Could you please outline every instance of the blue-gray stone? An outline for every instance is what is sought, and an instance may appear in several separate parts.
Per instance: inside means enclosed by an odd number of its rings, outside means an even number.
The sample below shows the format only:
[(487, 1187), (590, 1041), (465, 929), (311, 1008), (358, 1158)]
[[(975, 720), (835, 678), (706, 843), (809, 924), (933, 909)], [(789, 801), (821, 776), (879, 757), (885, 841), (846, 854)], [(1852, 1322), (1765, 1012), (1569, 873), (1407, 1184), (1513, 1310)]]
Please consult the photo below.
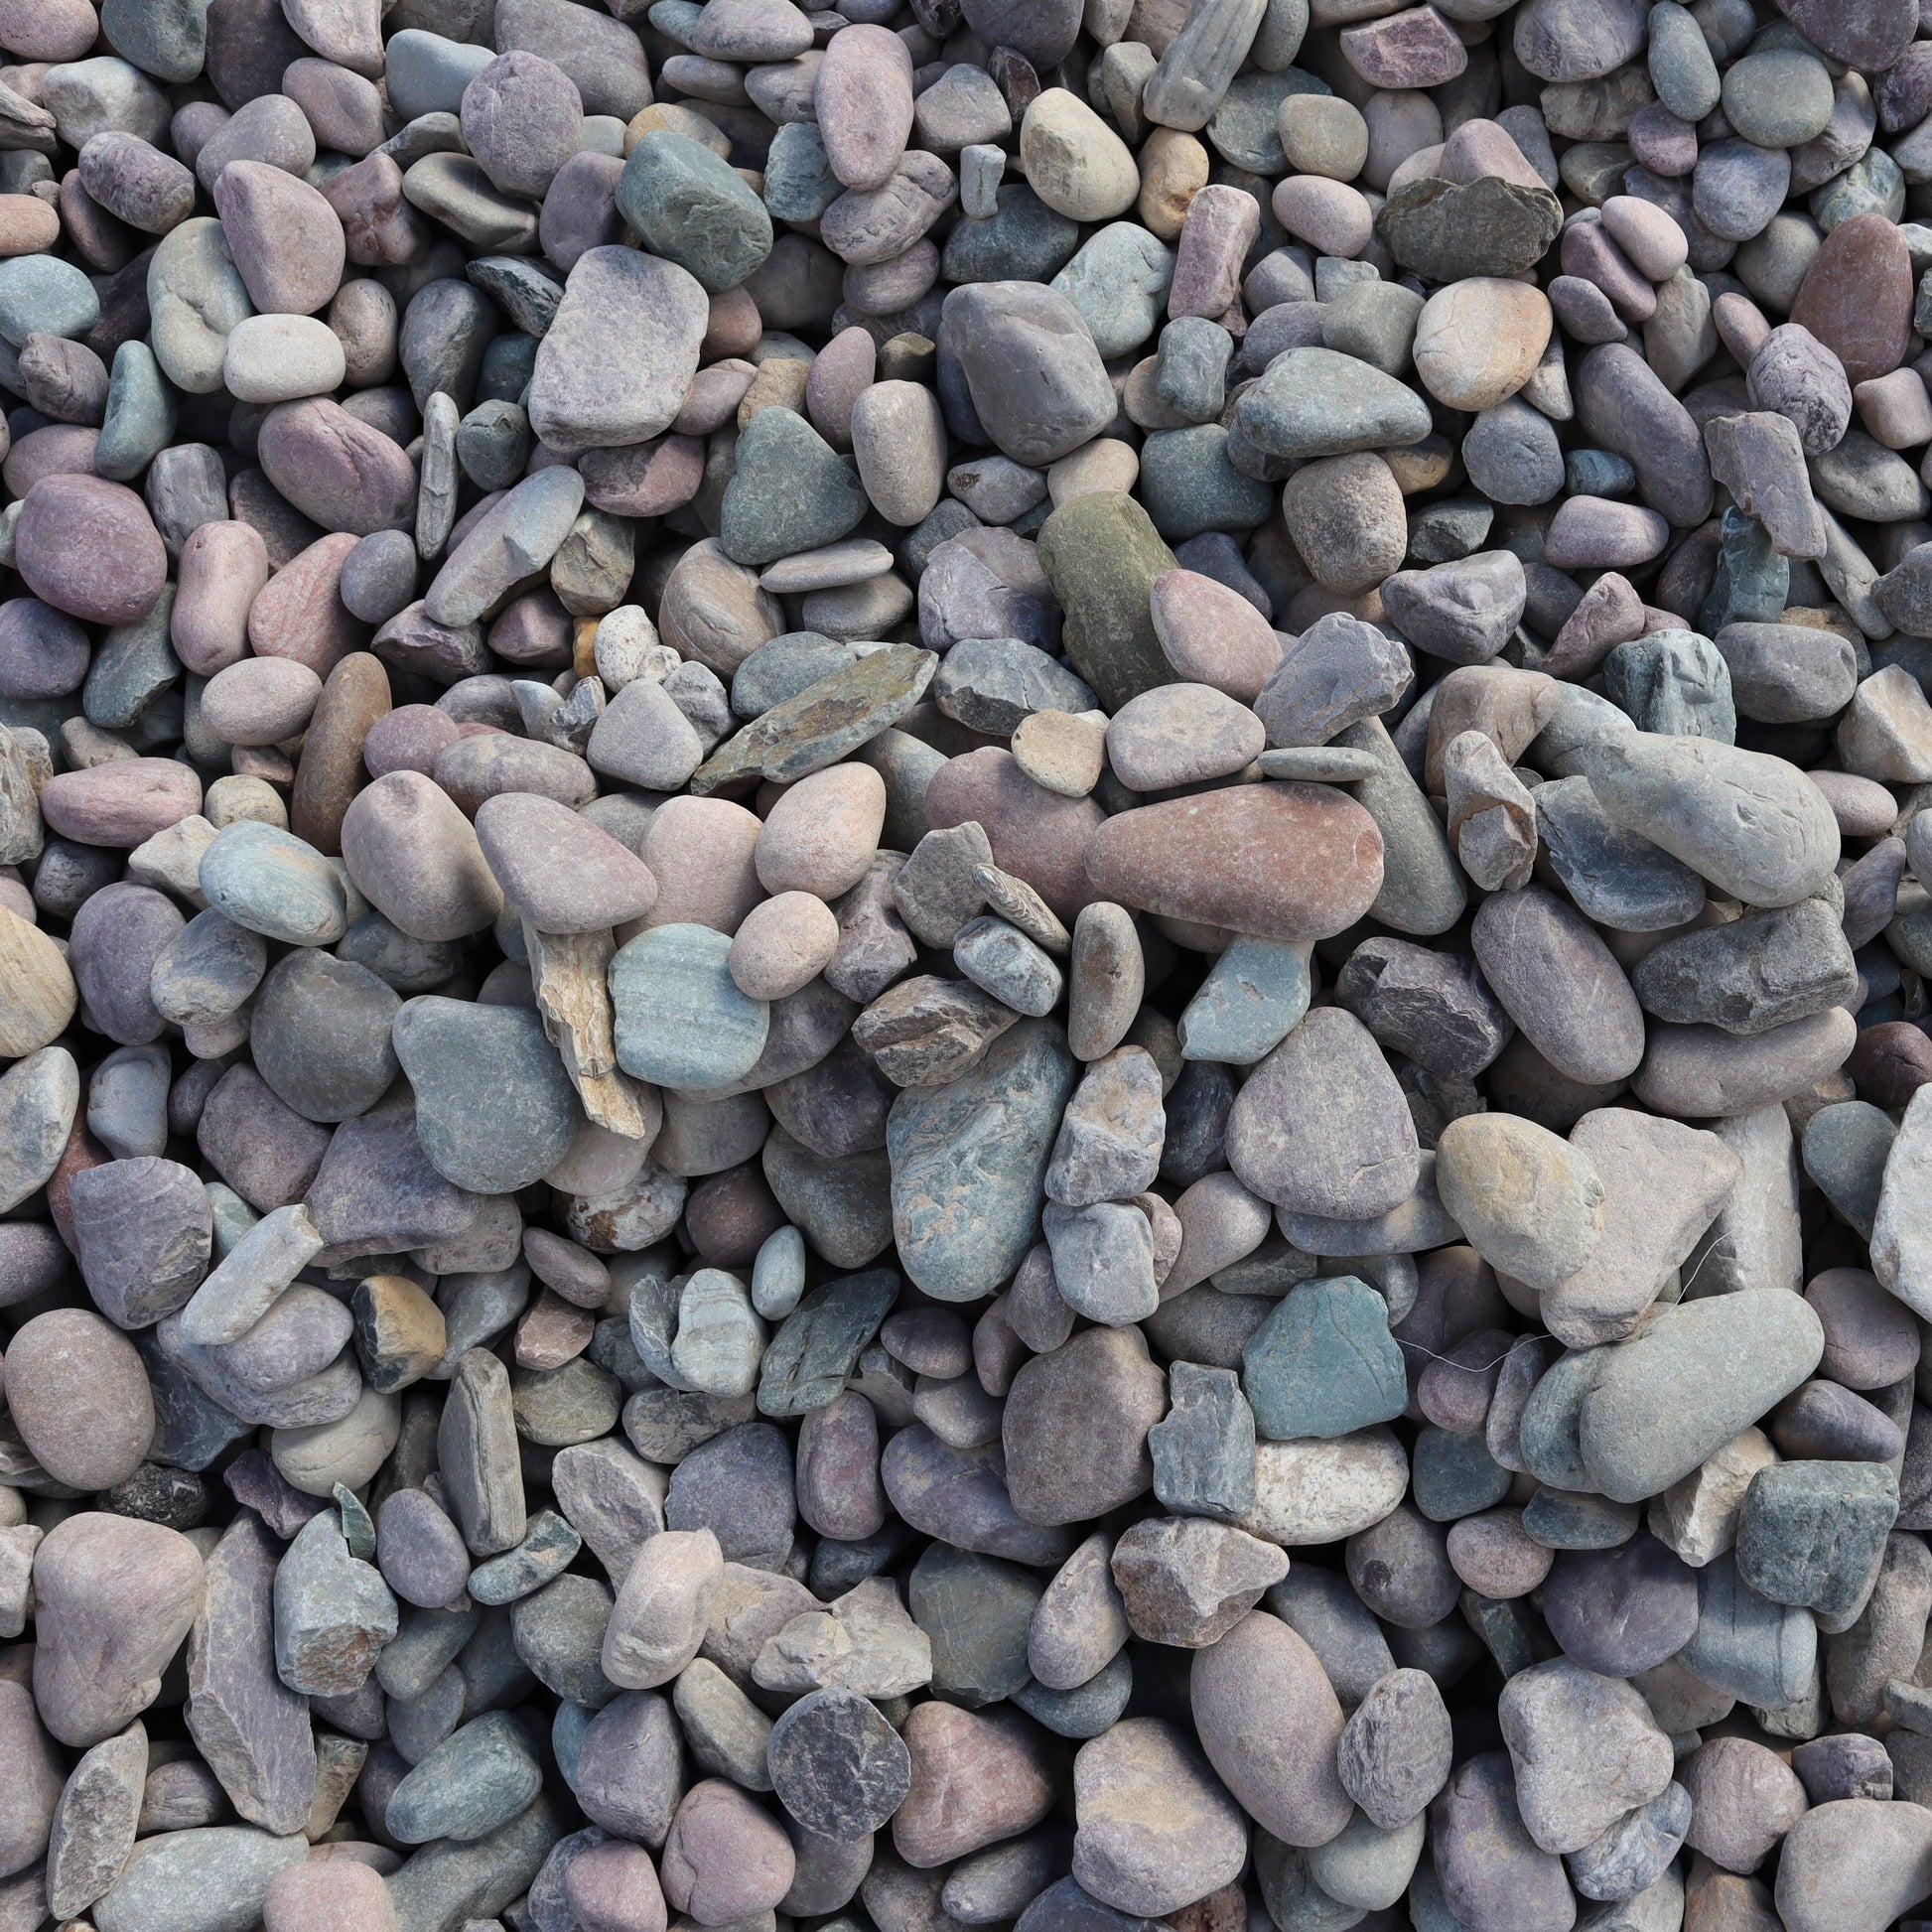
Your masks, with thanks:
[(348, 893), (342, 867), (287, 831), (256, 820), (239, 820), (222, 829), (202, 855), (200, 887), (209, 905), (237, 924), (270, 939), (293, 945), (316, 946), (331, 944), (345, 937), (348, 921)]
[(495, 57), (489, 47), (455, 41), (421, 29), (406, 29), (391, 36), (385, 48), (385, 80), (390, 106), (399, 120), (406, 123), (428, 113), (458, 113), (465, 88)]
[(978, 1064), (956, 1081), (934, 1088), (904, 1090), (894, 1103), (888, 1123), (894, 1228), (902, 1267), (915, 1284), (939, 1301), (970, 1302), (989, 1296), (1012, 1278), (1036, 1236), (1046, 1167), (1078, 1071), (1059, 1030), (1047, 1021), (1023, 1021), (994, 1040)]
[(1172, 1511), (1237, 1520), (1253, 1506), (1258, 1441), (1254, 1417), (1233, 1370), (1176, 1360), (1170, 1366), (1171, 1411), (1149, 1434), (1156, 1496)]
[(655, 129), (643, 135), (626, 161), (616, 192), (618, 208), (654, 254), (683, 266), (712, 294), (737, 287), (766, 259), (773, 245), (772, 219), (763, 204), (727, 161), (689, 136)]
[(276, 1569), (273, 1595), (273, 1629), (276, 1674), (289, 1689), (311, 1696), (344, 1696), (358, 1690), (369, 1675), (379, 1650), (395, 1636), (398, 1626), (398, 1602), (372, 1564), (352, 1556), (334, 1513), (326, 1510), (310, 1519), (299, 1531)]
[(1706, 1683), (1760, 1708), (1786, 1704), (1806, 1694), (1817, 1667), (1818, 1631), (1815, 1619), (1804, 1608), (1771, 1602), (1739, 1578), (1733, 1553), (1726, 1551), (1698, 1572), (1698, 1623), (1679, 1656), (1683, 1665)]
[(1359, 359), (1320, 346), (1289, 349), (1275, 357), (1261, 377), (1243, 393), (1235, 408), (1235, 422), (1244, 438), (1258, 449), (1277, 456), (1307, 459), (1415, 444), (1429, 435), (1433, 426), (1428, 406), (1413, 388)]
[(839, 1396), (897, 1298), (899, 1282), (891, 1270), (880, 1270), (846, 1277), (815, 1288), (784, 1320), (766, 1348), (761, 1364), (757, 1407), (766, 1416), (787, 1417), (807, 1414), (827, 1407)]
[(500, 1830), (478, 1841), (437, 1840), (415, 1854), (385, 1882), (403, 1932), (462, 1932), (472, 1919), (499, 1914), (526, 1891), (564, 1829), (548, 1799), (543, 1796)]
[(1847, 1461), (1785, 1461), (1758, 1471), (1746, 1493), (1738, 1518), (1735, 1558), (1739, 1580), (1773, 1602), (1810, 1608), (1826, 1619), (1842, 1618), (1863, 1602), (1898, 1511), (1898, 1473), (1887, 1464)]
[[(1124, 1713), (1133, 1692), (1133, 1669), (1128, 1649), (1119, 1650), (1093, 1678), (1068, 1690), (1053, 1690), (1031, 1680), (1013, 1693), (1010, 1701), (1050, 1731), (1078, 1741), (1094, 1737), (1111, 1728)], [(1065, 1932), (1061, 1921), (1055, 1917), (1035, 1915), (1032, 1923), (1042, 1932)], [(1123, 1927), (1144, 1927), (1150, 1922), (1129, 1920), (1095, 1905), (1094, 1910)], [(1077, 1890), (1071, 1877), (1060, 1882), (1066, 1887)]]
[(1620, 827), (1606, 815), (1587, 776), (1552, 779), (1536, 789), (1537, 829), (1543, 853), (1567, 892), (1589, 920), (1618, 930), (1639, 932), (1661, 930), (1690, 921), (1702, 911), (1707, 897), (1704, 882), (1691, 868), (1639, 834)]
[[(1664, 1878), (1690, 1828), (1694, 1807), (1689, 1791), (1673, 1780), (1655, 1799), (1629, 1812), (1567, 1861), (1575, 1887), (1586, 1898), (1632, 1902)], [(1647, 1905), (1642, 1912), (1591, 1914), (1580, 1921), (1593, 1932), (1612, 1932), (1620, 1925), (1637, 1932), (1650, 1923)], [(1661, 1923), (1668, 1913), (1674, 1920), (1671, 1887), (1665, 1887), (1665, 1895), (1655, 1901)]]
[(801, 414), (785, 407), (760, 410), (738, 436), (734, 474), (724, 492), (719, 525), (719, 544), (734, 561), (755, 568), (838, 541), (858, 525), (870, 506), (852, 460), (838, 455)]
[(467, 1589), (475, 1600), (489, 1605), (500, 1605), (530, 1595), (564, 1571), (582, 1548), (583, 1538), (565, 1518), (547, 1507), (532, 1515), (523, 1541), (517, 1547), (487, 1560), (471, 1574)]
[(1270, 485), (1242, 474), (1229, 459), (1229, 433), (1216, 422), (1150, 433), (1141, 452), (1140, 493), (1156, 529), (1167, 540), (1177, 543), (1208, 531), (1248, 532), (1264, 521), (1275, 506), (1275, 492)]
[(142, 340), (123, 343), (114, 355), (100, 436), (93, 455), (97, 474), (119, 482), (131, 482), (174, 439), (178, 415), (174, 392), (164, 378), (152, 348)]
[(1437, 1522), (1451, 1522), (1499, 1504), (1509, 1489), (1512, 1472), (1493, 1461), (1481, 1433), (1458, 1435), (1430, 1425), (1419, 1432), (1412, 1453), (1412, 1480), (1415, 1505), (1425, 1517)]
[(785, 632), (759, 646), (741, 663), (733, 677), (730, 696), (733, 711), (740, 719), (754, 719), (783, 701), (797, 696), (819, 680), (859, 661), (851, 644), (812, 631)]
[(385, 1830), (401, 1844), (424, 1844), (437, 1839), (477, 1840), (510, 1823), (528, 1807), (541, 1789), (542, 1771), (521, 1725), (511, 1714), (493, 1711), (459, 1728), (412, 1768), (391, 1793), (384, 1817)]
[(1050, 957), (1029, 937), (1001, 918), (979, 917), (962, 926), (954, 942), (953, 956), (956, 965), (968, 979), (1019, 1013), (1040, 1018), (1052, 1011), (1063, 989), (1063, 975)]
[(1054, 1281), (1060, 1298), (1080, 1315), (1112, 1327), (1145, 1319), (1159, 1308), (1159, 1292), (1155, 1277), (1152, 1227), (1137, 1205), (1104, 1201), (1072, 1209), (1049, 1200), (1043, 1212), (1043, 1229), (1051, 1252)]
[(1239, 936), (1219, 956), (1179, 1019), (1178, 1034), (1183, 1059), (1251, 1066), (1267, 1056), (1306, 1014), (1315, 985), (1311, 944)]
[(1458, 560), (1484, 548), (1494, 521), (1494, 504), (1479, 497), (1460, 497), (1424, 505), (1410, 515), (1407, 562), (1424, 566)]
[(1259, 1434), (1265, 1439), (1337, 1438), (1400, 1416), (1408, 1404), (1408, 1389), (1401, 1351), (1389, 1329), (1388, 1306), (1377, 1292), (1354, 1276), (1310, 1282), (1292, 1291), (1243, 1350), (1244, 1382)]
[(482, 354), (476, 386), (476, 401), (493, 401), (520, 402), (533, 377), (539, 342), (536, 338), (512, 332), (497, 336), (487, 343)]
[(1626, 458), (1604, 450), (1582, 449), (1570, 452), (1565, 459), (1565, 481), (1571, 493), (1617, 499), (1633, 494), (1638, 486), (1635, 468)]
[(1868, 1102), (1854, 1100), (1823, 1108), (1805, 1124), (1801, 1156), (1807, 1175), (1820, 1187), (1835, 1210), (1865, 1240), (1871, 1235), (1884, 1175), (1884, 1169), (1898, 1130), (1888, 1114)]
[(1554, 423), (1519, 397), (1511, 397), (1478, 415), (1461, 442), (1460, 450), (1471, 484), (1491, 501), (1510, 504), (1544, 503), (1557, 495), (1565, 483), (1564, 456)]
[(1044, 1587), (1041, 1581), (1012, 1564), (934, 1542), (919, 1559), (907, 1581), (906, 1597), (911, 1616), (932, 1641), (932, 1692), (969, 1709), (1009, 1699), (1029, 1681), (1028, 1632)]
[[(481, 401), (458, 425), (453, 442), (461, 470), (484, 492), (510, 488), (524, 475), (533, 440), (526, 411), (516, 402), (489, 400)], [(408, 595), (396, 609), (407, 607)], [(409, 589), (413, 596), (413, 573)]]
[(1790, 600), (1790, 562), (1772, 548), (1770, 536), (1758, 519), (1733, 505), (1723, 512), (1719, 557), (1712, 590), (1701, 612), (1701, 632), (1712, 635), (1730, 622), (1776, 622)]
[(817, 220), (846, 190), (832, 169), (816, 122), (797, 122), (780, 125), (773, 134), (764, 170), (764, 205), (772, 219), (795, 223)]
[(547, 333), (563, 295), (563, 285), (551, 269), (534, 261), (508, 256), (485, 256), (470, 262), (466, 269), (467, 278), (498, 304), (516, 330), (538, 340)]
[(488, 1006), (427, 995), (403, 1004), (392, 1025), (392, 1043), (416, 1095), (416, 1133), (432, 1166), (455, 1185), (483, 1193), (508, 1193), (536, 1181), (561, 1160), (584, 1119), (573, 1087), (533, 1009)]
[(1807, 207), (1822, 230), (1828, 233), (1842, 221), (1858, 214), (1876, 212), (1895, 223), (1904, 213), (1906, 183), (1902, 171), (1892, 156), (1874, 144), (1856, 162), (1813, 193)]
[(1607, 695), (1645, 731), (1664, 735), (1702, 737), (1734, 744), (1736, 720), (1727, 664), (1712, 639), (1686, 628), (1657, 630), (1614, 647), (1602, 665)]
[(283, 1838), (247, 1826), (223, 1826), (163, 1833), (141, 1841), (109, 1890), (93, 1904), (87, 1915), (99, 1932), (249, 1932), (261, 1922), (263, 1900), (276, 1873), (308, 1859), (309, 1847), (301, 1835)]
[(1617, 1547), (1637, 1534), (1642, 1512), (1636, 1504), (1615, 1503), (1604, 1497), (1540, 1487), (1523, 1509), (1523, 1529), (1532, 1540), (1552, 1550), (1591, 1550)]
[(1098, 707), (1094, 691), (1061, 660), (1017, 636), (962, 637), (944, 654), (929, 689), (940, 711), (972, 730), (996, 737), (1010, 737), (1025, 717), (1039, 711), (1083, 712)]
[(93, 327), (100, 317), (100, 300), (91, 282), (78, 268), (50, 254), (17, 256), (0, 263), (0, 338), (17, 350), (31, 334), (44, 333), (65, 338), (77, 338)]
[(1092, 235), (1053, 277), (1051, 286), (1067, 297), (1089, 326), (1102, 356), (1112, 358), (1138, 348), (1155, 335), (1165, 309), (1174, 270), (1174, 253), (1137, 222), (1122, 220), (1105, 225)]
[(672, 1088), (699, 1089), (725, 1085), (748, 1074), (763, 1050), (769, 1026), (769, 1007), (740, 993), (727, 968), (731, 938), (706, 926), (674, 923), (651, 928), (625, 944), (613, 959), (609, 972), (619, 1064), (633, 1076)]
[(166, 584), (152, 611), (135, 622), (110, 628), (95, 651), (81, 693), (81, 709), (88, 722), (104, 730), (125, 731), (134, 726), (153, 701), (180, 680), (184, 670), (170, 643), (170, 625), (175, 599), (175, 585)]
[(1066, 264), (1079, 244), (1080, 224), (1045, 206), (1026, 184), (1013, 184), (998, 190), (996, 214), (984, 219), (965, 218), (956, 222), (943, 245), (941, 279), (953, 286), (989, 281), (1049, 281)]
[(207, 0), (104, 0), (99, 10), (102, 32), (117, 55), (162, 82), (180, 84), (199, 79), (206, 61)]
[(1183, 316), (1171, 321), (1161, 333), (1155, 374), (1156, 393), (1164, 403), (1199, 425), (1218, 417), (1225, 399), (1226, 374), (1233, 347), (1232, 336), (1217, 323), (1198, 316)]

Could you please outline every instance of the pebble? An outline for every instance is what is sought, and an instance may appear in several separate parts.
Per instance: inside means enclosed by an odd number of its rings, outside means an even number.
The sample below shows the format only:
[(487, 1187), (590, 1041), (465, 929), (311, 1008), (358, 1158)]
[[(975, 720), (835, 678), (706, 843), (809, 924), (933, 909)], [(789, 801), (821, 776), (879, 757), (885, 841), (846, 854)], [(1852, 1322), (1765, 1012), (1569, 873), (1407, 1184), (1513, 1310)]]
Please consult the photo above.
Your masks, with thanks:
[(593, 12), (551, 0), (75, 5), (2, 0), (0, 381), (16, 398), (0, 628), (1, 1295), (0, 1629), (21, 1641), (1, 1903), (113, 1932), (555, 1925), (612, 1932), (859, 1913), (883, 1931), (972, 1923), (1474, 1927), (1880, 1926), (1926, 1889), (1914, 1675), (1927, 1612), (1911, 1386), (1926, 1310), (1923, 859), (1913, 817), (1932, 757), (1917, 638), (1932, 630), (1914, 337), (1919, 71), (1903, 5), (1741, 14), (1528, 0), (1480, 20), (1219, 1), (799, 10), (776, 0)]

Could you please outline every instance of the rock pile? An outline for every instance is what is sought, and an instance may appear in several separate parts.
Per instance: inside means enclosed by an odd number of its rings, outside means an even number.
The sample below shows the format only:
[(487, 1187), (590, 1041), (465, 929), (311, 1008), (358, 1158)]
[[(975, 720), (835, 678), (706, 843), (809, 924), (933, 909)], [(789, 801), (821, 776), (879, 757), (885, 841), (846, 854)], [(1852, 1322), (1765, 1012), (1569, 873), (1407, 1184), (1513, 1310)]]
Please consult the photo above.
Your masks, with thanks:
[(1881, 1932), (1932, 1892), (1932, 1415), (1918, 1378), (1932, 1296), (1932, 45), (1910, 0), (0, 0), (0, 1932)]

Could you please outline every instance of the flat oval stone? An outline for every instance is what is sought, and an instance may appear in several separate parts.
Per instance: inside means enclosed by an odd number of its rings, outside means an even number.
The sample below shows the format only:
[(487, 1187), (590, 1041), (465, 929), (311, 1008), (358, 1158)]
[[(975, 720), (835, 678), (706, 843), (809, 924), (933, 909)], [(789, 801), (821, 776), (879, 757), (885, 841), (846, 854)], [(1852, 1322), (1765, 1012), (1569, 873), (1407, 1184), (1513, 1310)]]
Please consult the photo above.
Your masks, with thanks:
[(1382, 836), (1361, 806), (1329, 789), (1310, 785), (1271, 783), (1225, 789), (1121, 813), (1101, 825), (1088, 846), (1087, 875), (1095, 896), (1155, 912), (1281, 940), (1321, 938), (1345, 928), (1366, 911), (1381, 887)]

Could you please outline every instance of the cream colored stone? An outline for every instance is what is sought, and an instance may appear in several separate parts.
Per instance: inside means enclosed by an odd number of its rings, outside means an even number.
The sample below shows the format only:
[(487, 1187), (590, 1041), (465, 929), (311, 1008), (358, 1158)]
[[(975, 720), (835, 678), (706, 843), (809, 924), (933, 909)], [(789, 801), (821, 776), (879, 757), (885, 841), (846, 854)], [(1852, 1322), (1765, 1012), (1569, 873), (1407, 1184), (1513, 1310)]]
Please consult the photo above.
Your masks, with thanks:
[(1429, 393), (1449, 407), (1467, 411), (1487, 410), (1516, 392), (1533, 376), (1550, 341), (1553, 323), (1549, 302), (1541, 290), (1527, 283), (1475, 276), (1439, 291), (1425, 305), (1418, 320), (1414, 350), (1417, 373)]

